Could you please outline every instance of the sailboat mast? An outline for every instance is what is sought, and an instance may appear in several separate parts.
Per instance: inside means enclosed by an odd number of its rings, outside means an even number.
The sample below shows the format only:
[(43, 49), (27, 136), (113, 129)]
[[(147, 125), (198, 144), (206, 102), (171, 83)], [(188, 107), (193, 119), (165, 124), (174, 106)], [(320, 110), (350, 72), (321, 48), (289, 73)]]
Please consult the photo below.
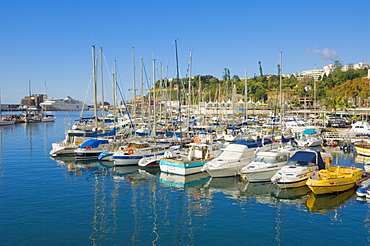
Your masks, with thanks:
[(94, 92), (94, 114), (96, 129), (98, 128), (98, 124), (97, 109), (97, 86), (96, 69), (96, 64), (95, 51), (95, 47), (96, 46), (92, 45), (92, 60), (93, 76), (93, 80), (94, 86), (93, 84)]
[(135, 125), (136, 113), (136, 70), (135, 66), (134, 51), (134, 47), (132, 47), (132, 59), (133, 75), (133, 103), (134, 103), (133, 107), (134, 123)]
[(101, 101), (101, 106), (103, 120), (105, 118), (104, 103), (104, 87), (103, 70), (103, 50), (101, 46), (100, 49), (100, 65), (101, 81), (101, 91), (102, 89), (101, 94), (102, 92)]
[[(188, 128), (190, 125), (190, 111), (192, 103), (191, 93), (192, 91), (192, 84), (191, 80), (192, 76), (192, 51), (190, 51), (189, 68), (189, 74), (188, 97), (188, 109), (187, 116), (188, 122)], [(189, 132), (188, 133), (189, 135)]]
[(282, 88), (282, 52), (280, 52), (280, 74), (279, 76), (280, 86), (279, 90), (280, 88), (280, 122), (282, 128), (283, 112), (283, 105)]
[(245, 94), (244, 92), (245, 96), (245, 120), (247, 120), (248, 114), (248, 84), (247, 79), (248, 77), (247, 72), (247, 68), (245, 68)]
[(178, 112), (179, 120), (178, 125), (180, 126), (180, 130), (181, 146), (182, 144), (182, 133), (181, 120), (182, 122), (181, 115), (181, 106), (180, 89), (180, 85), (179, 70), (178, 57), (177, 40), (175, 40), (175, 44), (176, 58), (176, 66), (177, 80), (178, 86), (177, 90), (178, 106)]
[(153, 137), (157, 136), (156, 135), (156, 123), (157, 125), (156, 118), (156, 103), (157, 105), (156, 98), (156, 78), (155, 74), (156, 64), (155, 59), (152, 60), (153, 66), (153, 102), (154, 100), (153, 107), (153, 123), (151, 135)]
[(141, 89), (141, 108), (140, 106), (141, 119), (144, 120), (144, 81), (143, 64), (143, 58), (140, 58), (140, 73)]

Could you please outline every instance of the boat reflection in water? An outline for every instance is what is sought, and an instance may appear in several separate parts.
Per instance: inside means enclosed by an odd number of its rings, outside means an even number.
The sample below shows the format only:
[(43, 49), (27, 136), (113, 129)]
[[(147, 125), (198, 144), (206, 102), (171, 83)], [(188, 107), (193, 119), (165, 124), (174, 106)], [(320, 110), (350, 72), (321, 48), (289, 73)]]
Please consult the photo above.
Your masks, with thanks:
[(167, 173), (161, 172), (160, 175), (160, 181), (159, 179), (160, 184), (167, 186), (180, 188), (191, 187), (201, 187), (210, 180), (210, 176), (207, 172), (203, 172), (184, 176), (185, 175), (178, 175)]
[(242, 191), (245, 190), (245, 187), (248, 182), (243, 180), (238, 176), (238, 177), (215, 178), (211, 178), (205, 185), (205, 188), (207, 188), (209, 194), (223, 193), (223, 194), (227, 195), (228, 198), (236, 199), (240, 199), (242, 196)]
[(311, 192), (308, 186), (303, 186), (295, 188), (281, 188), (277, 186), (275, 186), (271, 195), (276, 198), (280, 200), (301, 200), (306, 198), (307, 194)]
[(310, 212), (321, 213), (326, 213), (330, 211), (331, 210), (335, 210), (339, 208), (343, 205), (347, 203), (350, 197), (351, 197), (355, 194), (355, 190), (354, 188), (344, 192), (316, 196), (312, 193), (311, 192), (306, 202), (306, 206)]

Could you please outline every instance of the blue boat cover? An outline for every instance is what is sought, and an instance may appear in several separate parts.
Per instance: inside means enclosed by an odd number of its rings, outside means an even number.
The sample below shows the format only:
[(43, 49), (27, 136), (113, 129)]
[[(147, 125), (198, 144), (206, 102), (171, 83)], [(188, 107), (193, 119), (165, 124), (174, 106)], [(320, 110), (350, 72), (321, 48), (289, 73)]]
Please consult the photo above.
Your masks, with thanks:
[(325, 169), (325, 164), (319, 151), (298, 151), (288, 160), (293, 161), (298, 161), (311, 162), (317, 164), (319, 168), (319, 170), (324, 169)]
[(311, 134), (316, 134), (316, 130), (314, 129), (305, 129), (303, 132), (303, 133), (308, 135)]
[(89, 140), (88, 140), (79, 146), (78, 147), (78, 148), (82, 148), (82, 149), (87, 147), (88, 146), (92, 146), (90, 147), (95, 148), (97, 147), (101, 144), (107, 144), (108, 142), (108, 140), (101, 140), (95, 139), (91, 139)]
[(272, 143), (271, 139), (262, 139), (260, 138), (256, 140), (252, 140), (246, 141), (248, 140), (238, 140), (234, 142), (230, 143), (231, 144), (240, 144), (248, 146), (248, 148), (253, 148), (260, 147), (267, 144), (271, 144)]
[(110, 131), (105, 133), (99, 134), (87, 134), (84, 136), (89, 137), (97, 137), (110, 136), (114, 136), (116, 132), (116, 131), (120, 128), (116, 127), (114, 128)]
[(284, 138), (286, 137), (282, 136), (282, 142), (285, 143), (292, 141), (294, 141), (294, 137), (288, 138)]

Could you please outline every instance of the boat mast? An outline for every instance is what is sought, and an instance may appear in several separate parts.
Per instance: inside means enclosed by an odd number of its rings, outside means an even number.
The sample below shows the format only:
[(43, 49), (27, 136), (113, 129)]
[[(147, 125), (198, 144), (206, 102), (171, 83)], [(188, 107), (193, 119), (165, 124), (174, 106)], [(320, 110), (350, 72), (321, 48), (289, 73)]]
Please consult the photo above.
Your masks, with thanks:
[[(192, 90), (191, 85), (192, 85), (191, 81), (192, 73), (192, 51), (190, 51), (189, 68), (189, 74), (188, 95), (188, 109), (187, 116), (188, 122), (187, 121), (188, 128), (190, 125), (190, 109), (192, 104), (191, 95)], [(189, 131), (187, 131), (188, 133), (189, 136)]]
[(140, 73), (141, 89), (141, 105), (140, 110), (142, 122), (144, 119), (144, 81), (143, 64), (143, 58), (140, 58)]
[(247, 68), (245, 68), (245, 119), (247, 122), (248, 112), (248, 86), (247, 77), (248, 79), (247, 72)]
[(176, 64), (177, 82), (178, 86), (177, 90), (178, 106), (178, 115), (179, 119), (178, 124), (180, 127), (180, 132), (181, 146), (182, 144), (182, 137), (181, 116), (181, 105), (180, 88), (180, 83), (179, 72), (178, 55), (177, 44), (177, 40), (175, 40), (175, 44), (176, 58)]
[(133, 75), (133, 104), (134, 102), (133, 109), (133, 115), (134, 117), (133, 122), (134, 126), (136, 122), (136, 72), (134, 56), (134, 47), (132, 47), (132, 59)]
[(97, 86), (96, 69), (95, 47), (96, 46), (92, 45), (92, 60), (93, 76), (93, 80), (94, 86), (93, 84), (94, 96), (94, 116), (95, 120), (96, 130), (98, 129), (98, 125), (97, 108)]
[(279, 77), (280, 87), (279, 85), (280, 93), (280, 124), (282, 128), (283, 124), (282, 126), (283, 122), (283, 105), (282, 88), (282, 52), (280, 52), (280, 62)]
[(155, 74), (156, 64), (155, 59), (152, 60), (153, 68), (153, 102), (154, 100), (153, 107), (153, 124), (152, 129), (151, 136), (155, 138), (156, 136), (156, 123), (157, 125), (156, 118), (156, 85), (156, 78)]
[[(103, 50), (101, 46), (100, 49), (100, 64), (101, 80), (101, 88), (102, 92), (101, 92), (102, 94), (101, 99), (102, 103), (101, 101), (101, 107), (103, 122), (105, 121), (105, 117), (104, 102), (104, 88), (103, 71)], [(104, 133), (104, 129), (105, 123), (103, 123), (103, 131)]]

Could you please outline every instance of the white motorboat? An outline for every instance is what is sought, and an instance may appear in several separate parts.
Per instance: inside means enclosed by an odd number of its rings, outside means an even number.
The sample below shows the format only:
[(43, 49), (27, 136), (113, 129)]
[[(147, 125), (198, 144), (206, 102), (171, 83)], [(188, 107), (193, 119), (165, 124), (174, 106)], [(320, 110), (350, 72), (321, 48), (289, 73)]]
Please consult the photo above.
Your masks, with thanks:
[(103, 150), (102, 145), (107, 144), (110, 142), (106, 139), (90, 139), (88, 140), (79, 146), (74, 150), (74, 154), (76, 158), (97, 158), (99, 155)]
[(307, 148), (308, 147), (313, 147), (322, 146), (323, 142), (323, 139), (315, 130), (311, 129), (306, 129), (300, 134), (301, 136), (296, 141), (298, 145), (298, 146)]
[(168, 150), (163, 153), (165, 154), (156, 154), (152, 156), (143, 157), (143, 158), (139, 160), (138, 165), (142, 167), (159, 167), (160, 158), (161, 159), (165, 158), (169, 158), (173, 157), (176, 158), (186, 154), (188, 153), (184, 151), (179, 148), (181, 146), (171, 146)]
[(54, 115), (47, 114), (45, 115), (41, 118), (42, 123), (43, 122), (54, 122), (56, 118)]
[(289, 159), (288, 163), (279, 170), (270, 180), (277, 185), (282, 188), (293, 188), (303, 186), (305, 186), (307, 181), (309, 177), (315, 174), (319, 169), (323, 169), (330, 165), (332, 161), (333, 157), (330, 153), (322, 152), (307, 149), (298, 151)]
[(285, 148), (274, 149), (274, 150), (258, 152), (254, 160), (246, 166), (241, 169), (240, 172), (241, 177), (248, 180), (250, 182), (266, 182), (270, 181), (271, 177), (286, 164), (291, 156), (297, 151), (297, 147), (283, 147)]
[(2, 116), (0, 116), (0, 126), (13, 125), (15, 124), (15, 119), (10, 117)]
[(158, 144), (154, 143), (152, 144), (146, 141), (133, 141), (128, 143), (128, 145), (123, 147), (119, 148), (113, 153), (112, 158), (115, 166), (133, 165), (137, 165), (140, 159), (156, 155), (163, 155), (169, 149), (170, 145), (168, 144)]
[(224, 150), (221, 155), (206, 164), (202, 169), (202, 171), (206, 171), (213, 177), (228, 177), (235, 176), (239, 175), (239, 171), (250, 162), (252, 161), (257, 151), (262, 150), (267, 150), (268, 148), (272, 148), (273, 144), (270, 139), (258, 139), (249, 141), (243, 140), (239, 140), (235, 142), (230, 143)]

